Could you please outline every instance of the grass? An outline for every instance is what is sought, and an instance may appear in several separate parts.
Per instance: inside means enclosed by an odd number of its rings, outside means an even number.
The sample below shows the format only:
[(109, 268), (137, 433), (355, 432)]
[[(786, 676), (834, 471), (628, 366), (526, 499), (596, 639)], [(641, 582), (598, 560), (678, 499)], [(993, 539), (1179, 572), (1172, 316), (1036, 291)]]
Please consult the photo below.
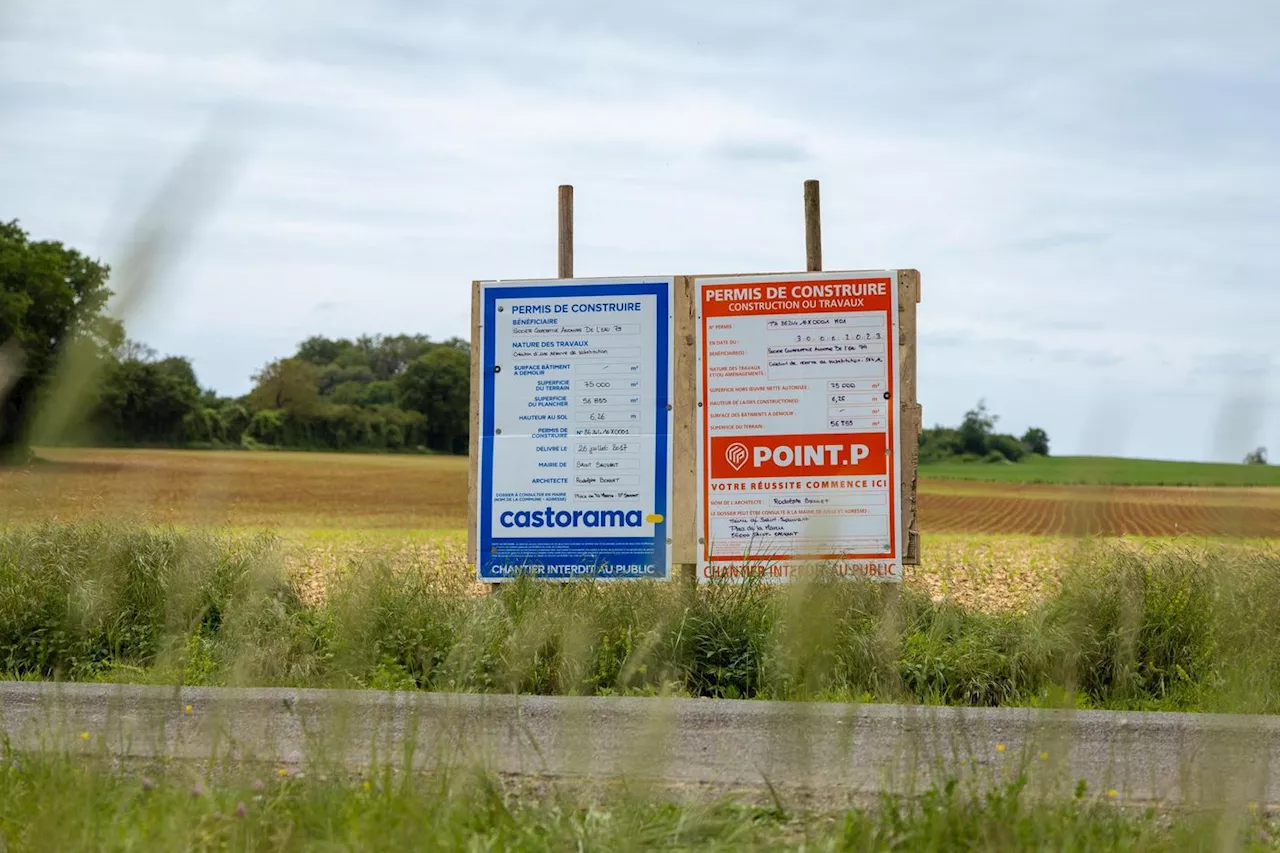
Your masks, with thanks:
[(343, 555), (321, 595), (303, 587), (287, 568), (287, 550), (275, 539), (101, 524), (44, 525), (0, 532), (0, 671), (12, 677), (206, 684), (362, 687), (560, 694), (673, 694), (736, 698), (879, 700), (970, 705), (1069, 705), (1110, 708), (1280, 712), (1280, 556), (1270, 550), (1211, 544), (1074, 545), (1063, 557), (1058, 583), (1022, 610), (988, 612), (915, 589), (818, 579), (779, 589), (762, 585), (600, 584), (550, 585), (516, 582), (495, 595), (476, 595), (469, 575), (434, 563), (379, 550)]
[(980, 462), (941, 462), (922, 465), (919, 473), (923, 479), (952, 479), (1012, 483), (1070, 485), (1131, 486), (1280, 487), (1280, 466), (1168, 461), (1108, 457), (1030, 457), (1016, 464), (991, 464)]
[(540, 790), (519, 789), (476, 771), (421, 775), (382, 769), (361, 778), (309, 774), (301, 778), (236, 768), (216, 774), (187, 764), (114, 770), (103, 762), (53, 753), (31, 754), (0, 753), (0, 847), (11, 851), (181, 849), (202, 850), (407, 849), (530, 850), (761, 850), (788, 847), (817, 850), (918, 851), (1043, 849), (1165, 851), (1224, 849), (1267, 850), (1278, 832), (1275, 819), (1241, 805), (1167, 817), (1148, 811), (1125, 811), (1086, 791), (1054, 799), (1032, 794), (1023, 777), (982, 796), (949, 783), (911, 800), (887, 795), (867, 807), (814, 812), (790, 811), (780, 802), (765, 808), (725, 799), (678, 802), (658, 796), (599, 789), (585, 792), (553, 784)]

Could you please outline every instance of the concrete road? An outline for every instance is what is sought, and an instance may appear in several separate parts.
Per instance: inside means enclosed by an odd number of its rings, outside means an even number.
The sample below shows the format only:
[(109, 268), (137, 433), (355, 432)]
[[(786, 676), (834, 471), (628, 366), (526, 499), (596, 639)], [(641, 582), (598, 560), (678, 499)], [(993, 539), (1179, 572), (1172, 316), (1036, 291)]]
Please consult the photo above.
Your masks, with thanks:
[(0, 682), (0, 728), (16, 749), (55, 748), (136, 758), (239, 759), (360, 771), (384, 763), (428, 769), (474, 763), (501, 774), (539, 778), (647, 781), (694, 791), (782, 791), (835, 803), (860, 801), (884, 789), (913, 794), (952, 777), (980, 788), (1003, 784), (1025, 772), (1033, 790), (1070, 794), (1081, 779), (1093, 794), (1125, 801), (1157, 804), (1280, 803), (1280, 717), (981, 709), (686, 699), (586, 698), (266, 689), (181, 688)]

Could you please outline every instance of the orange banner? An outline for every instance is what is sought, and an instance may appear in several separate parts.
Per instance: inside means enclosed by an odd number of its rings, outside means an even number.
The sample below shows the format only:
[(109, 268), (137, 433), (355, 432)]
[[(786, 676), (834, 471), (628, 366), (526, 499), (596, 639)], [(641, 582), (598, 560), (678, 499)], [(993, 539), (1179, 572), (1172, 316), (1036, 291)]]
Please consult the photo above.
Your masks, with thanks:
[(729, 284), (705, 286), (702, 290), (702, 312), (705, 317), (762, 315), (767, 314), (840, 312), (878, 310), (890, 310), (892, 305), (891, 282), (889, 278), (853, 278), (845, 280), (780, 282), (765, 284)]
[(887, 439), (885, 433), (854, 433), (850, 434), (783, 435), (735, 435), (711, 437), (709, 462), (713, 479), (766, 477), (815, 476), (884, 475), (888, 473)]

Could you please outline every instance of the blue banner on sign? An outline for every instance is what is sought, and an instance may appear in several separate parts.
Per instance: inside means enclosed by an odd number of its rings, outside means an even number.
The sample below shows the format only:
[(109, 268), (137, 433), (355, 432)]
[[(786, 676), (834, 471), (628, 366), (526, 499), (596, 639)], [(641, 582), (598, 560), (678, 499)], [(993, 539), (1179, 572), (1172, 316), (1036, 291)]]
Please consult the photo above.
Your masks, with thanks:
[(481, 581), (500, 582), (525, 574), (550, 579), (669, 579), (670, 423), (670, 337), (672, 280), (659, 281), (496, 283), (482, 285), (481, 424), (477, 517), (478, 574)]

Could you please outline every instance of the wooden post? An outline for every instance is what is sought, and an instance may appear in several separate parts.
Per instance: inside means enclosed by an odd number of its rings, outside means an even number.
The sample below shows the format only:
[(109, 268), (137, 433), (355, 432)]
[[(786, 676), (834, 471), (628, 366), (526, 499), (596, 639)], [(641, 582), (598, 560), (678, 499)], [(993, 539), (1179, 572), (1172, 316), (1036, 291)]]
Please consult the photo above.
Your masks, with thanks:
[(822, 271), (821, 224), (819, 182), (811, 179), (804, 182), (804, 207), (806, 250), (806, 270), (810, 272)]
[(671, 520), (672, 554), (671, 580), (686, 585), (688, 591), (695, 591), (697, 586), (699, 493), (697, 479), (698, 410), (697, 405), (696, 301), (694, 297), (694, 279), (690, 276), (677, 276), (675, 280), (674, 325), (674, 418), (671, 451), (673, 455)]
[(559, 190), (559, 231), (558, 254), (558, 277), (562, 279), (569, 279), (574, 277), (573, 224), (573, 185), (560, 185)]
[(482, 291), (480, 281), (473, 281), (471, 299), (470, 399), (469, 408), (469, 457), (468, 480), (468, 525), (467, 550), (468, 558), (478, 573), (479, 559), (478, 513), (477, 507), (479, 480), (479, 453), (481, 442), (480, 402), (481, 366), (483, 355), (480, 351), (480, 344), (482, 309)]
[(900, 424), (900, 446), (902, 481), (902, 517), (904, 549), (903, 566), (919, 566), (921, 561), (918, 515), (918, 475), (919, 435), (922, 425), (922, 410), (917, 398), (917, 306), (920, 301), (920, 273), (912, 268), (898, 271), (899, 315), (899, 384), (898, 393)]

